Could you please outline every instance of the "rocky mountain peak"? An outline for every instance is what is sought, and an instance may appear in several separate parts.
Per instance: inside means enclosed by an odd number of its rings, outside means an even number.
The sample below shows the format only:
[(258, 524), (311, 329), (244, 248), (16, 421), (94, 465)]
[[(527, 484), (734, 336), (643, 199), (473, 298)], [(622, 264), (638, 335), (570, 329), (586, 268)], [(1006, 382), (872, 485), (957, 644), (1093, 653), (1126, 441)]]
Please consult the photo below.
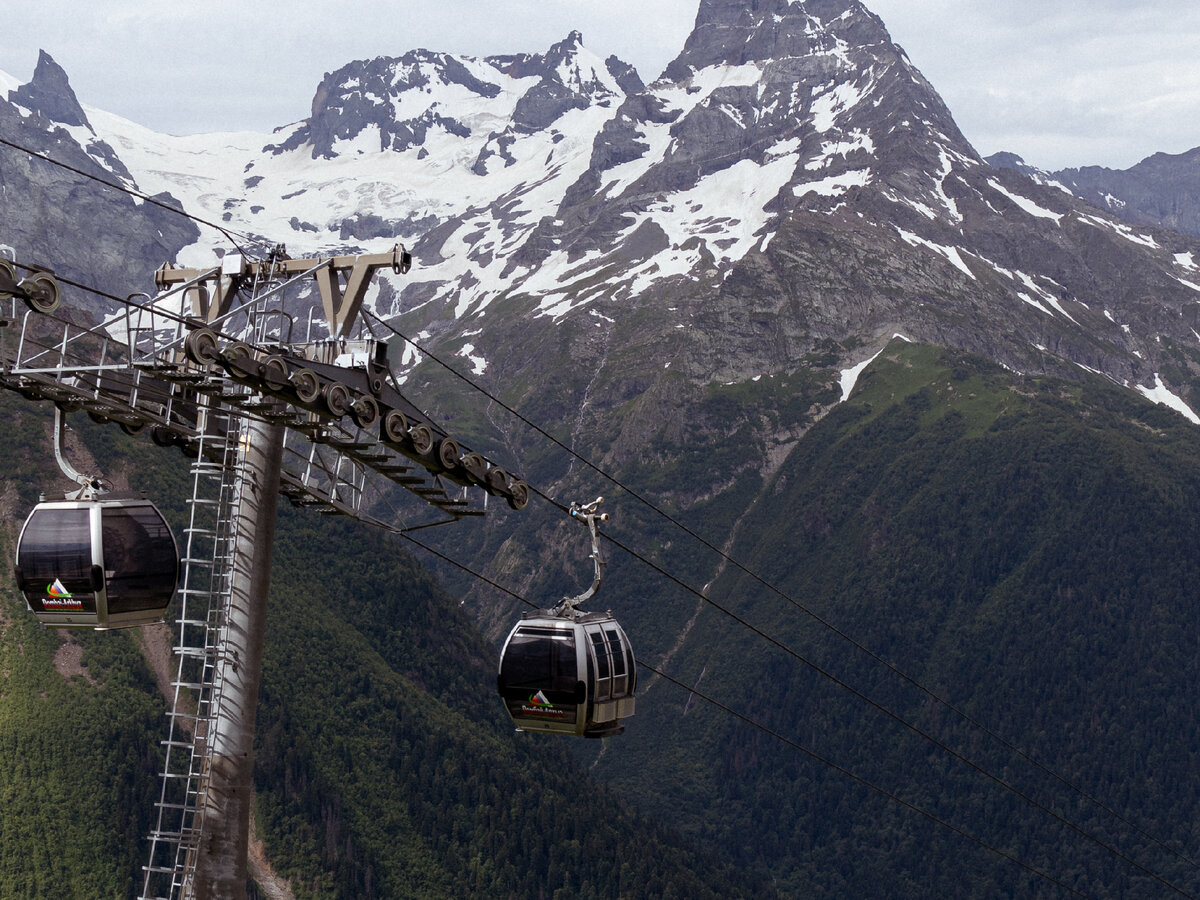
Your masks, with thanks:
[(46, 51), (40, 50), (33, 77), (30, 82), (19, 87), (10, 93), (9, 100), (51, 121), (64, 125), (92, 129), (86, 115), (71, 87), (66, 73)]
[(311, 117), (293, 128), (281, 142), (266, 149), (277, 154), (310, 146), (312, 158), (332, 158), (345, 153), (427, 151), (429, 135), (446, 134), (462, 139), (511, 129), (525, 134), (547, 128), (569, 110), (617, 102), (629, 91), (643, 87), (633, 68), (615, 58), (604, 61), (583, 46), (582, 36), (577, 30), (542, 54), (522, 54), (481, 59), (417, 50), (398, 57), (353, 62), (324, 77), (314, 97)]
[[(481, 370), (538, 328), (559, 336), (562, 326), (620, 334), (629, 309), (646, 316), (644, 374), (669, 370), (701, 383), (745, 381), (760, 373), (785, 372), (830, 339), (848, 348), (875, 346), (895, 334), (983, 353), (1018, 371), (1048, 366), (1046, 354), (1144, 387), (1160, 372), (1178, 389), (1182, 368), (1165, 366), (1170, 345), (1192, 339), (1199, 252), (1171, 236), (1144, 235), (1076, 203), (1065, 192), (983, 164), (935, 90), (858, 0), (703, 0), (692, 35), (662, 77), (646, 87), (629, 66), (594, 55), (574, 31), (543, 53), (473, 58), (420, 51), (348, 64), (321, 81), (310, 118), (291, 127), (266, 154), (251, 156), (219, 208), (203, 207), (212, 192), (194, 198), (198, 210), (249, 232), (279, 235), (306, 253), (371, 248), (381, 241), (407, 240), (419, 264), (402, 284), (387, 286), (387, 309), (437, 340), (471, 348)], [(309, 157), (338, 159), (338, 180), (314, 176)], [(1132, 299), (1145, 295), (1182, 312), (1164, 319)], [(161, 185), (190, 192), (188, 178)]]
[[(648, 89), (629, 93), (592, 142), (589, 166), (569, 188), (552, 216), (525, 219), (534, 227), (526, 241), (505, 262), (502, 283), (524, 270), (550, 269), (561, 273), (549, 296), (567, 295), (606, 272), (611, 297), (635, 296), (676, 277), (726, 279), (732, 267), (756, 249), (765, 249), (794, 209), (828, 212), (869, 186), (907, 200), (915, 207), (958, 214), (941, 189), (950, 164), (978, 165), (977, 157), (935, 91), (891, 41), (879, 19), (854, 0), (736, 2), (712, 0), (701, 5), (696, 26), (680, 55)], [(468, 250), (457, 296), (484, 295), (479, 274), (497, 262), (476, 243)], [(441, 243), (429, 260), (448, 258)], [(544, 309), (569, 309), (573, 305), (545, 302)]]
[(835, 53), (853, 46), (890, 42), (882, 22), (856, 0), (758, 0), (748, 3), (737, 0), (705, 0), (700, 5), (695, 26), (681, 53), (664, 74), (672, 80), (681, 80), (689, 69), (697, 71), (716, 65), (741, 65), (751, 62), (761, 63), (807, 57), (817, 52)]
[(333, 158), (347, 152), (403, 151), (423, 144), (430, 129), (442, 129), (462, 136), (468, 130), (444, 111), (451, 97), (461, 102), (468, 97), (494, 98), (500, 92), (499, 86), (479, 78), (459, 58), (417, 49), (397, 58), (382, 57), (352, 62), (331, 73), (327, 73), (315, 92), (310, 118), (298, 124), (281, 143), (265, 148), (275, 154), (310, 146), (312, 158)]
[(625, 90), (608, 63), (584, 48), (581, 33), (574, 30), (566, 39), (553, 45), (545, 56), (540, 58), (541, 81), (521, 97), (513, 113), (513, 121), (517, 128), (529, 132), (544, 129), (570, 109), (584, 109), (594, 104), (608, 104), (624, 98)]
[(71, 87), (66, 73), (47, 51), (40, 50), (34, 74), (30, 81), (7, 92), (7, 103), (0, 91), (0, 116), (9, 121), (1, 129), (14, 138), (20, 131), (26, 146), (41, 150), (55, 149), (54, 156), (59, 159), (63, 153), (75, 156), (74, 163), (105, 178), (114, 178), (134, 188), (135, 180), (112, 147), (97, 134)]
[(1002, 152), (988, 157), (987, 162), (997, 168), (1014, 169), (1043, 184), (1061, 187), (1127, 221), (1141, 225), (1155, 225), (1200, 236), (1200, 146), (1180, 154), (1157, 153), (1124, 170), (1095, 166), (1048, 171), (1029, 166), (1016, 154)]

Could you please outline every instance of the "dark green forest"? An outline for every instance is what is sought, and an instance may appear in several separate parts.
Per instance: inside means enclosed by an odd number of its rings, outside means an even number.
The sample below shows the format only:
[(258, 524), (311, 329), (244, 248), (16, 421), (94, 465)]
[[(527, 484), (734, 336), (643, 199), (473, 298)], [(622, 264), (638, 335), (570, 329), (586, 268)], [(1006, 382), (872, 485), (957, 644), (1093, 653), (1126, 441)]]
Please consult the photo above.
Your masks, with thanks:
[[(615, 744), (596, 769), (633, 798), (652, 789), (671, 799), (669, 816), (690, 836), (719, 842), (737, 864), (769, 874), (786, 896), (970, 897), (1161, 896), (1197, 890), (1198, 728), (1193, 692), (1200, 668), (1199, 574), (1200, 455), (1196, 429), (1181, 416), (1101, 378), (1072, 382), (1016, 376), (993, 364), (896, 341), (862, 376), (853, 396), (809, 430), (737, 526), (730, 555), (750, 571), (727, 565), (706, 595), (778, 642), (769, 642), (712, 605), (701, 605), (684, 651), (670, 658), (673, 677), (894, 795), (888, 799), (786, 744), (664, 682), (645, 691), (635, 739)], [(655, 600), (679, 628), (697, 600), (665, 589)], [(721, 510), (697, 507), (683, 520), (717, 544)], [(677, 534), (669, 555), (714, 556)], [(919, 806), (942, 824), (913, 813), (894, 798)], [(661, 645), (638, 648), (646, 659), (666, 650)], [(951, 829), (967, 831), (991, 849), (966, 840)], [(1052, 877), (1041, 879), (1006, 855)]]
[[(258, 717), (257, 824), (271, 863), (299, 898), (570, 897), (770, 897), (768, 888), (660, 825), (637, 816), (567, 754), (562, 742), (515, 734), (494, 692), (496, 655), (452, 598), (395, 541), (360, 524), (286, 508), (281, 510), (273, 568), (266, 656)], [(22, 607), (5, 568), (0, 641), (0, 897), (136, 897), (158, 790), (165, 708), (133, 631), (57, 634), (40, 628)], [(2, 484), (7, 510), (2, 551), (11, 561), (18, 525), (42, 488), (65, 488), (53, 465), (47, 411), (6, 396)], [(186, 459), (80, 417), (71, 419), (106, 476), (118, 475), (149, 491), (181, 532), (188, 480)], [(53, 666), (64, 645), (78, 648), (81, 673), (63, 677)]]
[[(479, 611), (442, 588), (396, 539), (342, 519), (282, 508), (273, 569), (255, 777), (258, 828), (271, 863), (299, 897), (1062, 897), (1144, 898), (1197, 892), (1198, 718), (1192, 698), (1200, 664), (1196, 595), (1200, 462), (1194, 425), (1108, 381), (1021, 377), (979, 360), (897, 341), (864, 373), (854, 394), (812, 426), (768, 479), (727, 453), (728, 488), (714, 496), (688, 496), (688, 469), (729, 438), (753, 442), (765, 408), (781, 422), (804, 420), (829, 387), (806, 375), (710, 390), (693, 425), (647, 457), (619, 462), (615, 472), (746, 566), (723, 565), (663, 520), (614, 496), (612, 534), (691, 586), (774, 641), (612, 547), (605, 601), (620, 613), (642, 661), (697, 689), (695, 695), (642, 670), (638, 712), (621, 738), (579, 743), (514, 734), (494, 693), (495, 647), (478, 632)], [(165, 709), (133, 633), (57, 635), (39, 629), (8, 589), (0, 614), (0, 897), (135, 895), (155, 796)], [(40, 485), (54, 482), (45, 409), (3, 398), (4, 554)], [(148, 490), (180, 528), (188, 461), (85, 419), (76, 427), (101, 466)], [(534, 581), (537, 598), (568, 588), (581, 552)], [(78, 646), (83, 672), (63, 678), (53, 661), (65, 645)], [(493, 540), (461, 523), (463, 559)], [(518, 612), (509, 598), (483, 618), (510, 619)], [(881, 788), (890, 798), (818, 760), (818, 756)], [(702, 694), (749, 718), (751, 724), (709, 704)]]

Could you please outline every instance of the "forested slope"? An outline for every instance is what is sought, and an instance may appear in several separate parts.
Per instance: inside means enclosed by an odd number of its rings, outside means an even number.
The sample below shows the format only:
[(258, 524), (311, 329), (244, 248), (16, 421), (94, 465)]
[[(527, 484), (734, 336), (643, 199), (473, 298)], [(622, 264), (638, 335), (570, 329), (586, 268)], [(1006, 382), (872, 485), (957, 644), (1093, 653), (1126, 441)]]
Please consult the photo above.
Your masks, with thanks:
[(124, 898), (140, 892), (145, 837), (151, 828), (158, 790), (155, 775), (166, 706), (132, 634), (78, 632), (67, 637), (40, 628), (13, 587), (11, 567), (19, 525), (43, 489), (66, 488), (53, 462), (49, 415), (32, 404), (10, 395), (0, 396), (0, 469), (0, 496), (4, 514), (0, 529), (0, 794), (0, 896), (18, 898), (71, 897)]
[[(697, 689), (692, 695), (643, 670), (639, 708), (625, 736), (599, 744), (515, 736), (494, 696), (495, 648), (478, 637), (474, 617), (413, 561), (397, 539), (347, 521), (284, 508), (278, 533), (258, 734), (258, 823), (271, 862), (299, 897), (695, 897), (786, 896), (1058, 897), (1069, 888), (1096, 897), (1150, 897), (1195, 890), (1198, 718), (1191, 699), (1200, 668), (1200, 626), (1195, 615), (1200, 467), (1194, 425), (1100, 378), (1072, 382), (1026, 377), (940, 349), (896, 342), (863, 373), (854, 395), (812, 426), (769, 477), (742, 468), (722, 436), (655, 443), (655, 457), (627, 457), (617, 476), (675, 504), (680, 519), (718, 542), (723, 526), (735, 564), (720, 565), (663, 521), (614, 494), (611, 533), (680, 578), (677, 583), (613, 551), (604, 601), (621, 615), (642, 661)], [(0, 896), (130, 896), (137, 891), (154, 798), (164, 707), (133, 633), (58, 635), (39, 630), (9, 591), (4, 594), (0, 662)], [(187, 460), (83, 419), (78, 431), (103, 472), (149, 490), (178, 527), (185, 508)], [(21, 516), (50, 482), (48, 415), (26, 401), (4, 399), (6, 555)], [(750, 423), (769, 413), (780, 428), (810, 417), (817, 382), (772, 380), (711, 391), (693, 425), (719, 417), (729, 441), (757, 440)], [(686, 472), (703, 458), (726, 460), (730, 488), (714, 497), (688, 498)], [(530, 589), (535, 601), (570, 585), (574, 550)], [(758, 631), (680, 587), (709, 581), (705, 595)], [(483, 536), (465, 533), (461, 554), (486, 551)], [(510, 597), (492, 616), (509, 620), (519, 612)]]
[[(299, 898), (497, 897), (684, 897), (770, 896), (768, 889), (660, 826), (642, 820), (568, 756), (562, 742), (515, 734), (495, 694), (495, 650), (481, 639), (472, 621), (396, 541), (355, 523), (284, 508), (278, 529), (259, 720), (256, 780), (259, 830), (270, 861)], [(0, 897), (136, 897), (158, 790), (165, 707), (134, 631), (62, 634), (41, 630), (19, 602), (6, 567), (0, 617)], [(91, 453), (104, 475), (150, 492), (180, 532), (188, 483), (186, 459), (75, 415), (83, 446), (71, 442), (73, 460), (82, 467)], [(47, 410), (12, 397), (2, 397), (4, 558), (11, 559), (17, 528), (41, 488), (64, 487), (52, 464)]]
[(495, 650), (483, 646), (469, 617), (389, 540), (360, 526), (287, 510), (283, 513), (274, 572), (259, 732), (261, 736), (257, 774), (260, 822), (277, 869), (295, 877), (298, 897), (722, 897), (759, 895), (764, 889), (666, 831), (634, 818), (623, 804), (567, 754), (564, 741), (516, 734), (495, 695)]
[[(1096, 897), (1164, 896), (1200, 884), (1195, 867), (1199, 719), (1193, 699), (1200, 668), (1200, 625), (1195, 614), (1200, 458), (1196, 429), (1182, 417), (1099, 378), (1076, 383), (1018, 377), (989, 363), (897, 341), (864, 374), (854, 396), (813, 427), (762, 491), (737, 530), (731, 553), (749, 572), (728, 565), (705, 594), (762, 632), (758, 634), (712, 606), (703, 606), (668, 667), (675, 678), (882, 790), (874, 791), (832, 767), (663, 681), (641, 698), (635, 739), (614, 743), (596, 769), (635, 797), (656, 791), (685, 832), (721, 841), (736, 862), (770, 872), (787, 894), (826, 896), (1061, 896), (1066, 886)], [(661, 659), (667, 646), (641, 646), (646, 658)]]

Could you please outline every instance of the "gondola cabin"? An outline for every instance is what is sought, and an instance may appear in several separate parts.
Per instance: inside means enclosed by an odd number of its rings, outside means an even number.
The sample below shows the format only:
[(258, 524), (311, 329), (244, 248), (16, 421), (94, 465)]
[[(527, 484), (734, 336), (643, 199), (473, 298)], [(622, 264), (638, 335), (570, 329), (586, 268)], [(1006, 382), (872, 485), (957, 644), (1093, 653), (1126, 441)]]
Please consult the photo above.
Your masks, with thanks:
[(90, 499), (69, 499), (39, 502), (26, 520), (18, 541), (15, 571), (17, 584), (29, 608), (44, 625), (56, 628), (91, 628), (101, 630), (150, 624), (161, 621), (174, 595), (179, 578), (180, 562), (174, 535), (160, 512), (148, 499), (106, 494)]
[(502, 651), (498, 677), (499, 693), (519, 731), (598, 737), (620, 734), (624, 729), (622, 720), (634, 714), (636, 677), (633, 650), (620, 624), (608, 613), (588, 613), (575, 618), (541, 612), (526, 614), (511, 631)]

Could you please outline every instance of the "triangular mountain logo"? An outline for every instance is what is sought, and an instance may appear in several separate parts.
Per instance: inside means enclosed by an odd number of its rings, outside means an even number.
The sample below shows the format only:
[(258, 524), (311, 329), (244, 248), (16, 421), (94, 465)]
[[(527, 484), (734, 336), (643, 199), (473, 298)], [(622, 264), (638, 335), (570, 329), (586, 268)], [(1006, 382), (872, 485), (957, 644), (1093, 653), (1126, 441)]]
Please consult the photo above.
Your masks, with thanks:
[(72, 595), (62, 584), (60, 580), (56, 578), (54, 582), (47, 586), (47, 595), (51, 597), (62, 598), (70, 598)]
[(548, 706), (552, 705), (544, 695), (542, 691), (539, 691), (530, 697), (529, 704), (536, 706)]

